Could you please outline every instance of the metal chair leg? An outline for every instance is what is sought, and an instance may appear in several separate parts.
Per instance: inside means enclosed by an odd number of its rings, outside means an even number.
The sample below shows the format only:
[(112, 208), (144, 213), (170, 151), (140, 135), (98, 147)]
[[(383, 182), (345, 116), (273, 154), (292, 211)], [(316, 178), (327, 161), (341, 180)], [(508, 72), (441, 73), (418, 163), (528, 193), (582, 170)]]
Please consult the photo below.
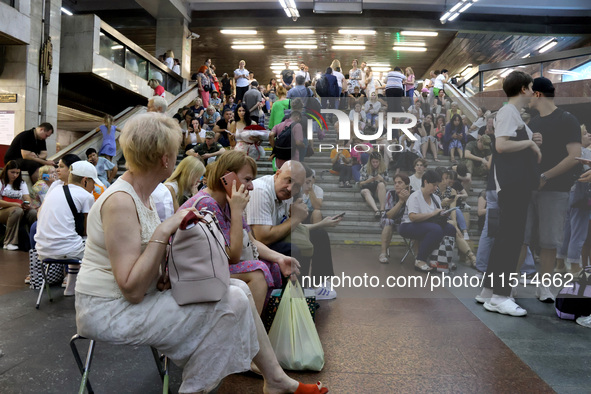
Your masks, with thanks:
[(411, 254), (416, 260), (416, 256), (413, 249), (415, 240), (410, 239), (412, 240), (409, 240), (405, 238), (403, 238), (405, 244), (407, 249), (406, 252), (402, 258), (400, 263), (402, 264), (409, 254)]
[(90, 340), (88, 351), (86, 356), (85, 363), (83, 364), (75, 342), (80, 339), (87, 339), (77, 334), (72, 337), (70, 341), (70, 347), (74, 356), (76, 362), (82, 376), (82, 380), (79, 389), (79, 394), (83, 394), (86, 386), (89, 394), (93, 394), (94, 392), (88, 378), (90, 367), (95, 345), (95, 340)]
[(51, 264), (47, 264), (46, 268), (44, 271), (42, 270), (43, 273), (46, 290), (48, 294), (49, 300), (51, 303), (53, 300), (50, 291), (49, 283), (48, 280), (48, 276)]
[(163, 382), (163, 394), (168, 394), (169, 376), (169, 359), (164, 355), (159, 354), (156, 348), (150, 347), (159, 373), (161, 378)]
[(36, 304), (36, 309), (39, 309), (40, 303), (43, 293), (45, 289), (46, 280), (44, 278), (42, 281), (41, 287), (40, 287), (38, 296)]

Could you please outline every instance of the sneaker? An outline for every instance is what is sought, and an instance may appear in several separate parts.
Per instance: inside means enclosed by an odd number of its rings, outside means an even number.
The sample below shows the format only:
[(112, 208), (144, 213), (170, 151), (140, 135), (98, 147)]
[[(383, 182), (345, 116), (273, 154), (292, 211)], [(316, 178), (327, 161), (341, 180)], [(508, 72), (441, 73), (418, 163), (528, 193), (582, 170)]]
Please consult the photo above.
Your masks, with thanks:
[(456, 270), (457, 268), (457, 264), (453, 262), (452, 261), (449, 265), (449, 269), (452, 270)]
[(524, 316), (528, 313), (526, 310), (522, 308), (509, 298), (507, 297), (505, 300), (497, 304), (492, 302), (492, 298), (490, 301), (484, 303), (484, 308), (488, 311), (517, 317)]
[(591, 315), (589, 316), (582, 316), (576, 319), (576, 323), (582, 326), (589, 328), (591, 328)]
[(317, 301), (318, 300), (327, 300), (334, 299), (338, 296), (337, 295), (336, 291), (328, 289), (329, 288), (324, 287), (320, 287), (316, 289), (315, 288), (315, 293)]
[(28, 276), (24, 279), (24, 283), (26, 284), (30, 284), (30, 276)]
[(469, 236), (468, 232), (466, 231), (464, 231), (464, 235), (463, 236), (464, 240), (468, 241), (470, 239)]
[(62, 284), (61, 285), (62, 288), (66, 288), (67, 284), (67, 275), (63, 280)]
[(471, 206), (466, 203), (464, 203), (464, 205), (463, 210), (467, 211), (471, 210)]
[(12, 244), (8, 244), (4, 245), (3, 249), (13, 251), (17, 250), (20, 248), (16, 245)]
[(550, 287), (541, 286), (543, 287), (538, 287), (536, 290), (536, 296), (539, 300), (540, 301), (546, 303), (554, 303), (555, 299), (554, 295), (552, 293), (549, 288)]
[(492, 289), (483, 288), (481, 292), (475, 297), (476, 302), (483, 304), (487, 302), (489, 302), (492, 297), (493, 293)]

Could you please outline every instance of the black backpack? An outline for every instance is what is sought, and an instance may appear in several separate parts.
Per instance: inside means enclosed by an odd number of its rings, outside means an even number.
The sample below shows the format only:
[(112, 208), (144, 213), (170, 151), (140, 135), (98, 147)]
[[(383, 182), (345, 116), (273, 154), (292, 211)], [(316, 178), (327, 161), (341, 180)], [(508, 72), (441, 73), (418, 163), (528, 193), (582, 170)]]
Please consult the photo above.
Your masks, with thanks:
[(329, 88), (327, 78), (323, 75), (316, 83), (316, 90), (319, 96), (322, 97), (328, 97), (329, 95)]
[(274, 147), (272, 152), (277, 159), (284, 160), (290, 160), (292, 152), (291, 150), (292, 146), (292, 127), (294, 124), (293, 121), (290, 125), (286, 126), (284, 130), (275, 139)]

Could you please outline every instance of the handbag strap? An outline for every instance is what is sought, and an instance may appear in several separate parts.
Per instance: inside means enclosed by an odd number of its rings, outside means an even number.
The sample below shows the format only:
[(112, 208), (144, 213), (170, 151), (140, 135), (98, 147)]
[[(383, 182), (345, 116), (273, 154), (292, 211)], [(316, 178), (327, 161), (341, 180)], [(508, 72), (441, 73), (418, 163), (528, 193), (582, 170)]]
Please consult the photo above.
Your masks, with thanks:
[(432, 193), (431, 195), (430, 195), (433, 202), (437, 208), (437, 209), (441, 209), (441, 207), (436, 200), (433, 195)]
[(69, 189), (67, 185), (63, 185), (63, 188), (65, 195), (67, 201), (74, 218), (76, 218), (77, 214), (78, 214)]

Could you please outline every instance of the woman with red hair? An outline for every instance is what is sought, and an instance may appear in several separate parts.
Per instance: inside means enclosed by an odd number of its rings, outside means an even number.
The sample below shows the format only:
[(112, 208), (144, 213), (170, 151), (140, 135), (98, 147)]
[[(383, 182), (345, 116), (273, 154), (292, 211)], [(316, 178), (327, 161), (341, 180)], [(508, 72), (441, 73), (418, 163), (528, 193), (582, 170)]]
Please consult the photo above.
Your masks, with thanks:
[(203, 105), (206, 109), (209, 105), (210, 93), (212, 89), (211, 81), (209, 75), (209, 67), (206, 65), (204, 65), (199, 68), (197, 77), (198, 89), (203, 102)]

